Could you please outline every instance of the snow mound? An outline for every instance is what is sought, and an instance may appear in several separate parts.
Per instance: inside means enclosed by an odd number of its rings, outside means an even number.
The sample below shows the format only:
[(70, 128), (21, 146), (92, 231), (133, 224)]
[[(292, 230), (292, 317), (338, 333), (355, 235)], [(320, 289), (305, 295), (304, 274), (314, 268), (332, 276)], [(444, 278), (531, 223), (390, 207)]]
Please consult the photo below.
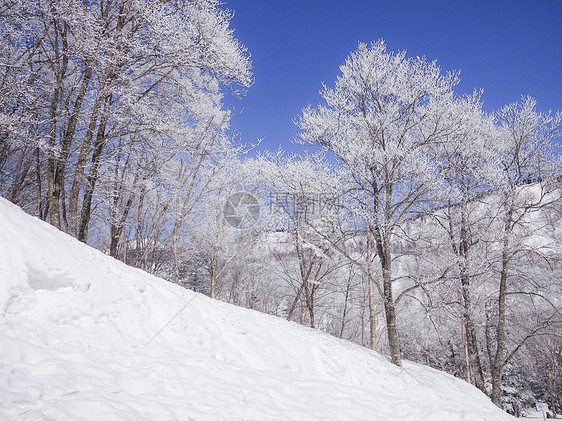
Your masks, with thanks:
[(493, 405), (485, 395), (461, 380), (429, 368), (406, 362), (403, 369), (393, 366), (385, 357), (358, 346), (280, 319), (215, 301), (123, 264), (85, 245), (0, 199), (0, 419), (13, 420), (299, 420), (506, 420), (512, 418)]

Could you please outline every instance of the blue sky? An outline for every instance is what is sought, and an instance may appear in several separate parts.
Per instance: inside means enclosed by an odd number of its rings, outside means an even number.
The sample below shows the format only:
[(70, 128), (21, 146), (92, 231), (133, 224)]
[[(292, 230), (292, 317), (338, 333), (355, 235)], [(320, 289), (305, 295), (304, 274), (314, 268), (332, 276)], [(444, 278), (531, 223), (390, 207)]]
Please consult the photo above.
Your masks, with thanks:
[(484, 106), (489, 112), (519, 99), (522, 94), (534, 96), (541, 111), (562, 109), (562, 0), (461, 1), (427, 0), (370, 1), (304, 0), (225, 0), (225, 6), (236, 13), (231, 23), (237, 37), (248, 49), (252, 56), (255, 83), (242, 99), (226, 98), (227, 106), (242, 112), (232, 118), (231, 128), (240, 133), (242, 142), (253, 142), (258, 138), (264, 138), (260, 150), (282, 148), (291, 151), (302, 151), (302, 147), (289, 142), (299, 133), (292, 121), (306, 105), (322, 103), (319, 93), (322, 81), (332, 86), (347, 55), (356, 48), (359, 41), (369, 43), (380, 38), (384, 38), (390, 51), (406, 50), (409, 56), (424, 56), (437, 62), (443, 70), (461, 69), (461, 82), (456, 92), (469, 93), (475, 88), (484, 89)]

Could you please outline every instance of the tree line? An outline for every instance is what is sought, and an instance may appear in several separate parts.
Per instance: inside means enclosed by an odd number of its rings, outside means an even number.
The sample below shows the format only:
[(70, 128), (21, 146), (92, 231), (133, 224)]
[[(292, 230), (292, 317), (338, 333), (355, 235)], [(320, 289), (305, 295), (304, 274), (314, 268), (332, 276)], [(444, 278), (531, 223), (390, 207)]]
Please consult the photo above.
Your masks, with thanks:
[[(482, 91), (463, 96), (453, 91), (460, 80), (457, 72), (444, 73), (433, 61), (387, 50), (384, 40), (359, 45), (347, 58), (335, 83), (321, 89), (322, 105), (304, 108), (296, 123), (301, 131), (297, 143), (320, 146), (322, 153), (293, 155), (265, 152), (252, 159), (227, 127), (232, 113), (221, 104), (224, 93), (242, 94), (252, 83), (250, 55), (229, 27), (232, 14), (216, 0), (139, 2), (134, 0), (76, 1), (6, 0), (0, 5), (2, 62), (0, 68), (0, 194), (50, 224), (116, 258), (222, 300), (277, 315), (390, 354), (391, 361), (400, 366), (403, 356), (461, 376), (489, 395), (496, 404), (518, 412), (518, 405), (539, 397), (560, 408), (562, 281), (560, 277), (560, 159), (554, 148), (560, 135), (561, 113), (540, 113), (533, 98), (525, 97), (492, 113), (483, 111)], [(237, 191), (250, 192), (262, 206), (257, 224), (241, 229), (224, 220), (224, 204)], [(248, 210), (245, 203), (237, 203), (240, 213)]]

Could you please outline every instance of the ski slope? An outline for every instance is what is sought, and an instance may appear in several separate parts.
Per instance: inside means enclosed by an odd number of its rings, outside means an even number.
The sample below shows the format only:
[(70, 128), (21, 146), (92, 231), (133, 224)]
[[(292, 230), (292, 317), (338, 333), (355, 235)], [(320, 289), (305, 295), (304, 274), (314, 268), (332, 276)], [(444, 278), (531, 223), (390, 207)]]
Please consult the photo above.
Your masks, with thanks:
[(417, 364), (405, 362), (403, 369), (392, 365), (386, 357), (353, 344), (281, 319), (215, 301), (123, 264), (79, 242), (0, 198), (0, 420), (185, 420), (411, 420), (452, 421), (507, 420), (512, 418), (493, 405), (486, 396), (462, 380)]

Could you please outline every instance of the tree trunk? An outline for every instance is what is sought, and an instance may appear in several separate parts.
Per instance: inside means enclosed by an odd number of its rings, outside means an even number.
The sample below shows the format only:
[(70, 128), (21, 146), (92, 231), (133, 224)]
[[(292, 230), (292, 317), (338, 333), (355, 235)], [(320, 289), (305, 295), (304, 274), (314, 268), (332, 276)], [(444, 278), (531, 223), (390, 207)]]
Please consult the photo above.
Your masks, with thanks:
[(497, 367), (494, 365), (491, 370), (492, 378), (492, 394), (491, 399), (494, 404), (502, 409), (502, 385), (503, 367)]
[(472, 384), (474, 385), (483, 392), (487, 394), (478, 348), (476, 332), (473, 322), (469, 316), (465, 321), (465, 331), (466, 333), (468, 365), (467, 369), (471, 374)]
[(98, 170), (103, 149), (106, 142), (106, 136), (105, 131), (109, 116), (108, 117), (109, 98), (106, 102), (107, 106), (101, 120), (99, 125), (93, 152), (91, 165), (86, 184), (78, 229), (78, 240), (85, 243), (87, 239), (89, 222), (91, 217), (91, 209), (94, 189), (98, 178)]
[(287, 320), (290, 320), (294, 311), (295, 310), (297, 305), (300, 300), (300, 297), (302, 293), (304, 286), (302, 282), (295, 297), (290, 307), (289, 308), (287, 315)]
[(506, 323), (506, 309), (508, 270), (510, 256), (509, 251), (510, 243), (509, 239), (513, 228), (514, 199), (513, 198), (514, 192), (510, 191), (506, 200), (506, 212), (504, 224), (501, 267), (499, 288), (497, 302), (498, 316), (496, 328), (496, 346), (494, 358), (492, 362), (492, 402), (501, 408), (502, 406), (501, 398), (502, 390), (502, 378), (505, 362), (504, 362), (506, 350), (506, 333), (505, 329)]
[[(483, 373), (478, 346), (476, 329), (472, 315), (472, 303), (470, 291), (471, 287), (471, 279), (468, 260), (472, 238), (469, 237), (469, 225), (468, 208), (470, 187), (466, 179), (462, 179), (463, 193), (463, 199), (460, 205), (459, 237), (457, 245), (455, 234), (454, 223), (454, 215), (448, 214), (449, 234), (452, 248), (457, 257), (457, 262), (461, 287), (462, 316), (463, 340), (465, 347), (465, 357), (466, 363), (467, 381), (475, 386), (483, 392), (487, 393), (485, 385)], [(449, 210), (451, 210), (451, 204), (449, 201)]]
[(390, 280), (384, 278), (384, 291), (385, 295), (384, 300), (384, 305), (386, 320), (387, 332), (392, 361), (396, 366), (401, 366), (401, 351), (397, 329), (396, 318), (395, 305), (392, 294), (392, 286)]
[(48, 209), (43, 207), (42, 186), (41, 172), (40, 159), (40, 150), (38, 146), (35, 149), (36, 174), (37, 192), (37, 206), (40, 219), (44, 221), (46, 218)]
[(375, 241), (371, 232), (367, 232), (367, 236), (366, 238), (367, 242), (366, 246), (367, 246), (365, 255), (367, 264), (367, 287), (369, 318), (369, 348), (375, 351), (376, 343), (376, 325), (375, 302), (374, 280), (375, 274), (373, 268), (373, 256), (377, 253), (374, 250), (374, 245)]
[(375, 351), (376, 345), (376, 321), (375, 306), (374, 285), (374, 281), (371, 276), (369, 276), (368, 283), (368, 297), (369, 319), (369, 348)]
[(215, 251), (213, 251), (213, 253), (211, 257), (211, 289), (210, 294), (211, 292), (211, 298), (215, 299), (216, 297), (217, 285), (217, 256)]
[(143, 183), (140, 190), (138, 202), (137, 207), (137, 221), (135, 233), (135, 267), (140, 268), (141, 266), (141, 256), (143, 255), (142, 250), (143, 246), (142, 242), (143, 220), (142, 216), (143, 212), (144, 203), (144, 199), (146, 192), (146, 183)]
[(342, 313), (342, 318), (340, 327), (339, 338), (343, 338), (343, 336), (346, 324), (346, 320), (348, 311), (348, 306), (349, 296), (351, 288), (351, 277), (349, 277), (348, 280), (346, 287), (345, 293), (344, 306)]
[(306, 304), (309, 314), (309, 319), (310, 325), (308, 325), (312, 328), (315, 328), (314, 307), (314, 288), (311, 288), (309, 283), (307, 281), (305, 289), (306, 297)]
[[(137, 186), (140, 175), (140, 171), (136, 170), (131, 190), (125, 203), (123, 210), (119, 213), (119, 203), (125, 195), (125, 184), (123, 180), (126, 172), (130, 170), (127, 159), (120, 182), (118, 182), (119, 176), (119, 163), (121, 159), (121, 155), (119, 151), (117, 161), (114, 170), (114, 176), (113, 199), (110, 210), (110, 256), (117, 258), (118, 252), (118, 248), (129, 213), (133, 203), (135, 187)], [(127, 249), (125, 244), (125, 250), (123, 260), (126, 264), (126, 255)]]
[[(49, 204), (49, 219), (51, 224), (59, 229), (61, 228), (60, 217), (60, 195), (61, 187), (60, 183), (64, 172), (61, 166), (60, 156), (55, 155), (58, 120), (57, 116), (58, 108), (63, 92), (63, 81), (65, 77), (68, 66), (68, 47), (66, 35), (66, 29), (61, 29), (60, 23), (54, 20), (53, 24), (55, 31), (54, 51), (55, 53), (55, 71), (57, 76), (54, 90), (49, 112), (49, 127), (47, 159), (47, 185), (48, 189), (47, 196)], [(61, 37), (63, 49), (62, 58), (59, 49), (59, 36)], [(66, 28), (63, 23), (63, 28)]]
[(109, 254), (111, 257), (118, 258), (118, 246), (121, 233), (121, 230), (115, 224), (111, 224), (110, 229), (110, 243)]
[[(382, 271), (383, 283), (383, 298), (385, 314), (387, 333), (392, 362), (397, 366), (401, 366), (401, 350), (399, 342), (399, 338), (397, 328), (396, 315), (396, 311), (392, 288), (392, 270), (390, 246), (390, 234), (387, 226), (384, 232), (384, 238), (382, 232), (381, 227), (377, 225), (373, 231), (377, 253), (379, 258)], [(386, 220), (389, 221), (389, 215), (386, 215)]]
[(72, 185), (69, 196), (69, 228), (68, 233), (71, 235), (76, 236), (78, 219), (78, 209), (79, 195), (83, 180), (87, 160), (90, 152), (91, 144), (95, 131), (99, 116), (101, 101), (98, 92), (98, 97), (91, 112), (89, 124), (86, 133), (85, 137), (81, 145)]
[(483, 392), (487, 393), (479, 354), (476, 331), (472, 317), (471, 301), (469, 287), (469, 279), (467, 274), (461, 275), (463, 310), (463, 323), (466, 340), (467, 362), (467, 371), (470, 372), (471, 383)]
[[(179, 265), (179, 257), (178, 248), (179, 232), (182, 222), (181, 216), (176, 214), (176, 218), (174, 224), (172, 235), (173, 260), (174, 262), (174, 283), (179, 284), (180, 280)], [(211, 294), (213, 294), (213, 289), (211, 286)]]

